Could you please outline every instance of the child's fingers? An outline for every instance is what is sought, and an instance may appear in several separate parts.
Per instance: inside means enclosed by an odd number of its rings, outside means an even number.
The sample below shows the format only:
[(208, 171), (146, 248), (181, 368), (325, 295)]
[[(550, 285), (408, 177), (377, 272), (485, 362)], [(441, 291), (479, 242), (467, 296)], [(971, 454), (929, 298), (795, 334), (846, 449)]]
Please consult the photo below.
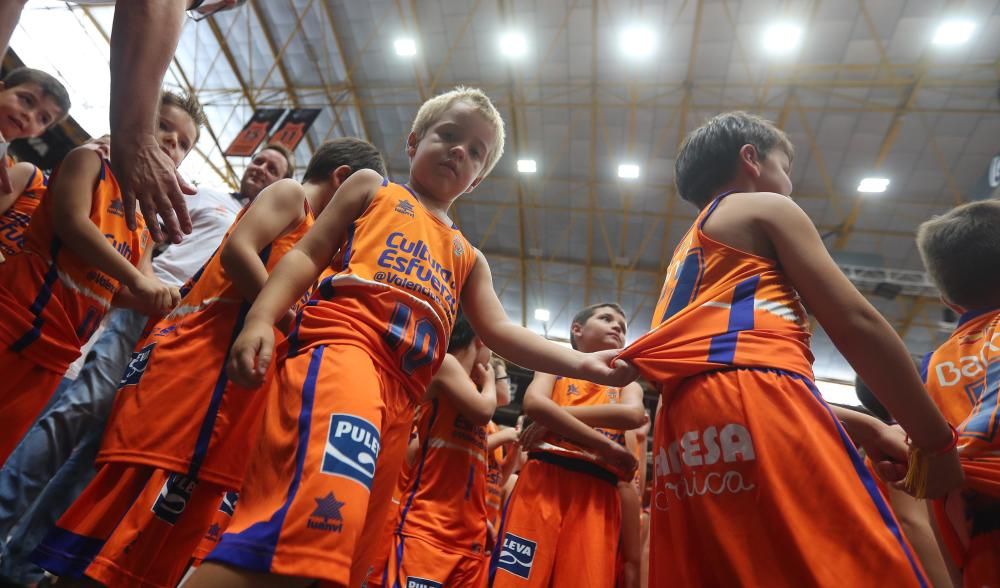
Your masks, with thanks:
[(272, 360), (273, 349), (271, 345), (266, 345), (262, 339), (257, 339), (256, 345), (257, 349), (257, 369), (255, 375), (262, 379), (266, 373)]

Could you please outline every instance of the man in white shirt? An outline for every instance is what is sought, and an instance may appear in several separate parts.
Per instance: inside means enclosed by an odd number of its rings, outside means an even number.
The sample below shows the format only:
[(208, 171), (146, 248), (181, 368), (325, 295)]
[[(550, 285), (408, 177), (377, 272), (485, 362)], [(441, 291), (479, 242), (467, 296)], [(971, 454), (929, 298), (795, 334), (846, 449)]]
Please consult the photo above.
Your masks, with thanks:
[[(102, 329), (97, 332), (75, 379), (65, 379), (49, 404), (0, 470), (0, 578), (14, 583), (33, 584), (41, 579), (43, 571), (28, 562), (28, 556), (93, 476), (95, 459), (119, 382), (149, 317), (130, 309), (114, 308), (107, 316)], [(293, 155), (281, 146), (265, 146), (255, 155), (243, 175), (239, 193), (203, 188), (187, 199), (194, 231), (181, 242), (169, 246), (153, 260), (153, 269), (159, 279), (169, 285), (180, 287), (202, 267), (216, 249), (241, 210), (272, 182), (294, 175)]]

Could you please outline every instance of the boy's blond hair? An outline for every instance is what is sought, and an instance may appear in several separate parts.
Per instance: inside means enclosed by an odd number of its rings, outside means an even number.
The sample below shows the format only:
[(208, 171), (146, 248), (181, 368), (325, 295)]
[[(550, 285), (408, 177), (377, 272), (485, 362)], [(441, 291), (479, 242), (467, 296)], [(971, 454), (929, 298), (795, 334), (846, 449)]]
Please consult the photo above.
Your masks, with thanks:
[(207, 119), (200, 103), (193, 94), (181, 94), (165, 90), (161, 94), (160, 106), (173, 106), (187, 113), (193, 119), (196, 129), (195, 143), (200, 137), (201, 128), (207, 124)]
[(971, 311), (1000, 304), (1000, 201), (988, 200), (964, 204), (921, 224), (917, 232), (917, 244), (922, 259), (930, 277), (946, 300)]
[(503, 154), (505, 139), (504, 123), (500, 114), (487, 95), (480, 89), (460, 86), (448, 92), (435, 96), (422, 104), (414, 120), (411, 130), (416, 136), (418, 141), (423, 138), (432, 125), (438, 120), (445, 111), (458, 101), (464, 101), (474, 106), (479, 114), (493, 127), (496, 136), (494, 146), (489, 151), (481, 177), (487, 176), (492, 170)]

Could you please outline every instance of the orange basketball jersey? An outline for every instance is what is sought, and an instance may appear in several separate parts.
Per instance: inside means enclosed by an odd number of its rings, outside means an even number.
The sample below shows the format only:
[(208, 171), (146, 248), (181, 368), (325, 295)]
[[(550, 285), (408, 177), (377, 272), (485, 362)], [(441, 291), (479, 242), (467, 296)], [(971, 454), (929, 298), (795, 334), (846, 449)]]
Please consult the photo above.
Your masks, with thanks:
[(323, 280), (301, 314), (298, 326), (290, 338), (290, 356), (323, 344), (351, 344), (370, 351), (376, 364), (397, 374), (414, 399), (420, 398), (443, 359), (458, 307), (461, 288), (477, 260), (476, 251), (456, 227), (446, 225), (423, 206), (406, 186), (387, 182), (376, 193), (365, 212), (355, 221), (332, 264), (339, 272)]
[[(241, 486), (244, 469), (258, 430), (267, 385), (254, 389), (239, 388), (229, 382), (225, 369), (231, 344), (240, 331), (251, 304), (243, 298), (226, 273), (221, 260), (221, 253), (233, 229), (231, 227), (219, 248), (182, 289), (183, 297), (179, 305), (153, 327), (149, 336), (139, 343), (122, 381), (97, 461), (143, 464), (186, 474), (190, 477), (235, 489)], [(306, 202), (304, 216), (299, 224), (264, 248), (259, 255), (269, 274), (281, 259), (302, 237), (313, 223), (314, 217)]]
[[(80, 258), (56, 236), (53, 224), (52, 198), (45, 198), (32, 216), (30, 225), (24, 236), (24, 251), (6, 262), (0, 276), (0, 330), (0, 341), (36, 364), (62, 374), (80, 354), (80, 349), (100, 323), (121, 285), (118, 281)], [(137, 265), (148, 242), (149, 236), (142, 218), (137, 214), (138, 229), (129, 231), (124, 218), (124, 206), (118, 184), (111, 172), (108, 161), (102, 160), (101, 168), (93, 190), (90, 218), (113, 247), (133, 265)]]
[(417, 537), (442, 549), (471, 556), (484, 556), (487, 531), (486, 524), (486, 470), (487, 466), (486, 427), (471, 424), (448, 399), (439, 397), (419, 407), (418, 424), (420, 449), (416, 460), (412, 466), (401, 499), (396, 531), (400, 535)]
[(713, 240), (702, 232), (703, 225), (725, 196), (725, 193), (703, 209), (690, 229), (675, 249), (652, 321), (651, 330), (623, 351), (620, 357), (635, 364), (644, 377), (658, 384), (661, 393), (668, 394), (683, 379), (702, 372), (733, 367), (768, 367), (782, 369), (812, 378), (812, 356), (809, 346), (810, 337), (806, 315), (798, 296), (774, 261), (743, 252)]
[[(590, 406), (606, 404), (616, 404), (620, 402), (621, 388), (604, 386), (583, 380), (562, 377), (558, 377), (552, 389), (552, 401), (561, 406)], [(543, 451), (576, 459), (581, 459), (594, 463), (616, 475), (620, 479), (630, 479), (632, 472), (612, 470), (601, 459), (570, 441), (557, 435), (549, 434), (538, 448)], [(595, 429), (622, 447), (626, 447), (624, 431), (595, 427)]]
[[(486, 496), (487, 520), (496, 527), (499, 523), (500, 512), (502, 508), (503, 483), (502, 476), (502, 469), (505, 461), (504, 449), (501, 445), (488, 452), (486, 483)], [(500, 431), (499, 426), (491, 420), (486, 427), (487, 438)]]
[(23, 249), (24, 234), (34, 213), (46, 191), (48, 179), (40, 169), (35, 166), (33, 174), (24, 191), (0, 217), (0, 253), (7, 258), (19, 252)]
[(997, 431), (1000, 426), (1000, 413), (997, 402), (1000, 377), (1000, 308), (967, 313), (962, 316), (954, 332), (938, 349), (926, 357), (922, 370), (928, 392), (947, 419), (960, 432), (959, 451), (962, 458), (1000, 458), (1000, 441), (997, 437)]

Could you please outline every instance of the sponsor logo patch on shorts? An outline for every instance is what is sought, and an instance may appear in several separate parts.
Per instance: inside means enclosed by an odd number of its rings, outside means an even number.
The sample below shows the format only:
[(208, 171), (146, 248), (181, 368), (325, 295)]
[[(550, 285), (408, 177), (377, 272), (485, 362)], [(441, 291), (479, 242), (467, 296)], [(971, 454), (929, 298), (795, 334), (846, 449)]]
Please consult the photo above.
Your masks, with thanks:
[(508, 532), (504, 536), (501, 551), (498, 560), (497, 568), (525, 579), (529, 578), (536, 549), (536, 542), (518, 536)]
[(409, 576), (407, 579), (406, 588), (442, 588), (442, 583), (427, 579)]
[(370, 491), (374, 475), (376, 462), (380, 448), (380, 432), (371, 421), (349, 414), (334, 413), (331, 417), (321, 469), (323, 473), (345, 477), (356, 481)]
[(132, 353), (131, 358), (119, 384), (119, 387), (133, 385), (137, 385), (148, 364), (148, 360), (156, 343), (152, 343), (137, 351)]
[(162, 487), (158, 496), (151, 509), (155, 516), (174, 526), (182, 514), (197, 484), (196, 480), (176, 473), (172, 473)]
[(224, 495), (220, 505), (219, 511), (224, 513), (231, 517), (234, 513), (235, 507), (238, 501), (238, 492), (232, 491), (227, 491)]

